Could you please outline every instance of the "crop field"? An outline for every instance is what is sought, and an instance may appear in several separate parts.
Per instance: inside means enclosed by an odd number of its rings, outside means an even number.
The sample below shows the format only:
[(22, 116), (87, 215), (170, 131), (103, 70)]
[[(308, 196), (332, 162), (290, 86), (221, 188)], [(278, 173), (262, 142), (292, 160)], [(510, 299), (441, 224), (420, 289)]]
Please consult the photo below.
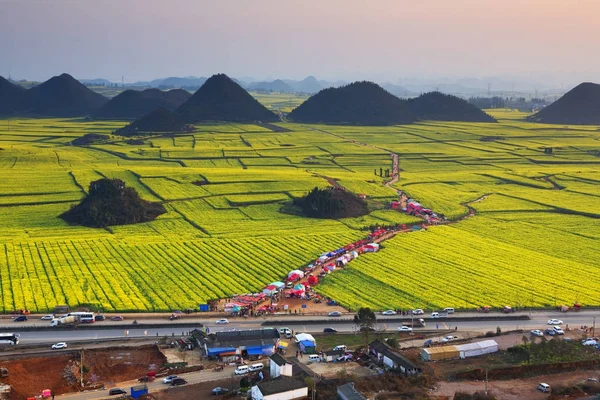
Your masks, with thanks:
[[(72, 119), (26, 119), (0, 120), (0, 279), (1, 284), (0, 313), (22, 308), (43, 312), (58, 304), (89, 305), (106, 311), (167, 310), (194, 307), (210, 299), (257, 290), (326, 252), (365, 236), (368, 226), (418, 223), (417, 219), (384, 207), (401, 191), (457, 223), (399, 235), (383, 244), (380, 253), (364, 255), (324, 279), (315, 289), (351, 308), (450, 307), (471, 308), (483, 305), (550, 306), (580, 302), (585, 305), (599, 305), (600, 282), (589, 278), (599, 273), (600, 207), (600, 130), (596, 127), (561, 127), (522, 122), (516, 114), (497, 110), (498, 124), (438, 123), (431, 122), (391, 127), (361, 127), (283, 124), (291, 132), (277, 132), (252, 124), (198, 125), (195, 133), (144, 138), (142, 144), (129, 145), (116, 137), (109, 143), (82, 147), (70, 146), (70, 141), (87, 133), (109, 134), (125, 122)], [(168, 211), (152, 222), (101, 229), (70, 226), (58, 217), (85, 196), (90, 182), (104, 177), (117, 178), (136, 189), (145, 200), (162, 202)], [(366, 194), (374, 210), (368, 216), (338, 220), (309, 219), (281, 212), (282, 206), (316, 186), (327, 187), (330, 179), (354, 193)], [(390, 188), (373, 172), (391, 168), (390, 151), (400, 155), (400, 181)], [(272, 94), (272, 105), (286, 102), (282, 95)], [(468, 205), (477, 211), (475, 216), (460, 220), (469, 213)]]

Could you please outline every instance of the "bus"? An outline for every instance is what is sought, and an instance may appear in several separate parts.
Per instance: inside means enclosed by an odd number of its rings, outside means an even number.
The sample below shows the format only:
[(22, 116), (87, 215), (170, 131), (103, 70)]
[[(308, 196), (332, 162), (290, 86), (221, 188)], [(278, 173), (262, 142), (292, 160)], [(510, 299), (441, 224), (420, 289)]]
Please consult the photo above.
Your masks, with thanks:
[(0, 341), (9, 341), (13, 342), (14, 345), (17, 345), (19, 343), (19, 339), (20, 335), (19, 334), (7, 333), (0, 333)]
[(95, 320), (95, 313), (91, 312), (71, 312), (66, 315), (70, 316), (74, 316), (82, 323), (93, 323)]

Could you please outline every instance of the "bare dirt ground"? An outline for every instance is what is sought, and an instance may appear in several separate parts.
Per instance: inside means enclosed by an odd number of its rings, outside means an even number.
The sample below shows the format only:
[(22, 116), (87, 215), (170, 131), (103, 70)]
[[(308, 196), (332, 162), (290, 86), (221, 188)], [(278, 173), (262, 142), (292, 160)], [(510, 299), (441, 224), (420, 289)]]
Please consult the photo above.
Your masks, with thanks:
[[(19, 399), (35, 396), (40, 394), (43, 389), (50, 389), (55, 394), (60, 394), (79, 391), (77, 383), (70, 384), (64, 377), (66, 367), (70, 365), (74, 376), (79, 381), (80, 362), (81, 357), (78, 351), (73, 353), (65, 353), (55, 356), (21, 359), (1, 362), (0, 367), (8, 368), (10, 376), (2, 380), (12, 387), (12, 398)], [(103, 384), (107, 387), (113, 387), (115, 383), (139, 378), (151, 370), (160, 368), (166, 359), (154, 346), (144, 346), (139, 348), (125, 349), (106, 349), (85, 351), (83, 355), (83, 364), (90, 371), (84, 375), (84, 381), (86, 385)]]
[[(499, 381), (488, 382), (488, 390), (492, 392), (500, 400), (518, 400), (522, 399), (535, 400), (548, 399), (548, 394), (542, 393), (536, 389), (537, 385), (541, 382), (548, 383), (551, 387), (554, 385), (573, 385), (585, 381), (591, 377), (598, 378), (600, 375), (600, 370), (589, 370), (587, 371), (579, 371), (550, 375), (545, 375), (529, 378), (513, 380)], [(452, 397), (456, 391), (461, 391), (469, 393), (485, 390), (485, 382), (481, 381), (465, 381), (461, 382), (438, 382), (436, 389), (430, 392), (432, 396), (445, 397)]]
[(326, 378), (335, 378), (338, 372), (343, 371), (348, 372), (346, 373), (361, 376), (369, 376), (376, 375), (376, 373), (366, 368), (362, 367), (358, 364), (354, 362), (328, 362), (330, 363), (322, 362), (308, 363), (308, 367), (316, 373)]
[(183, 351), (176, 348), (166, 348), (160, 350), (164, 355), (168, 363), (187, 362), (189, 366), (203, 365), (207, 366), (206, 360), (203, 360), (199, 351)]

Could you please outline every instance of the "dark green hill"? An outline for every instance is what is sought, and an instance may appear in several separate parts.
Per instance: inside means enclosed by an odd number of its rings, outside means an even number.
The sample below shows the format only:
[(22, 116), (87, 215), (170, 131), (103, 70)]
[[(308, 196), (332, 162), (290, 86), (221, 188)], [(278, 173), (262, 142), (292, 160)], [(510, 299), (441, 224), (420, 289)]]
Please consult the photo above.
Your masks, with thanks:
[(102, 228), (110, 226), (139, 223), (153, 220), (158, 216), (166, 212), (165, 208), (159, 203), (152, 203), (141, 199), (135, 189), (126, 187), (123, 181), (116, 179), (101, 179), (90, 183), (89, 193), (80, 203), (60, 216), (71, 225), (79, 225)]
[(175, 89), (168, 91), (162, 91), (158, 89), (148, 89), (143, 91), (127, 90), (114, 97), (94, 114), (94, 117), (101, 118), (139, 118), (147, 114), (156, 109), (162, 108), (171, 111), (173, 111), (191, 97), (190, 93), (181, 89)]
[(278, 120), (277, 116), (270, 111), (261, 104), (239, 85), (232, 80), (225, 74), (218, 74), (211, 77), (184, 103), (175, 112), (183, 117), (186, 122), (191, 123), (211, 121), (252, 122), (256, 121), (269, 122), (274, 122)]
[(546, 107), (527, 119), (534, 122), (554, 124), (565, 124), (600, 125), (600, 85), (595, 83), (585, 82), (572, 89), (555, 102)]
[(368, 214), (369, 210), (365, 201), (356, 195), (341, 189), (331, 187), (322, 190), (316, 187), (305, 196), (294, 200), (294, 205), (299, 206), (304, 215), (315, 218), (324, 218), (333, 219), (362, 216)]
[(437, 92), (430, 92), (408, 100), (408, 106), (412, 113), (422, 120), (451, 121), (474, 122), (497, 122), (495, 119), (467, 101), (458, 97)]
[(324, 89), (304, 102), (290, 113), (289, 118), (296, 122), (338, 124), (371, 125), (385, 125), (406, 124), (418, 120), (407, 108), (407, 102), (389, 93), (375, 83), (363, 81), (336, 88), (330, 88)]
[(43, 83), (28, 90), (25, 96), (26, 100), (22, 110), (28, 114), (43, 116), (66, 117), (90, 115), (109, 101), (107, 98), (89, 89), (71, 76), (66, 74), (54, 77)]
[(0, 76), (0, 115), (11, 115), (18, 111), (23, 101), (24, 97), (26, 93), (26, 90), (20, 86), (16, 85), (4, 78)]
[(194, 130), (193, 126), (187, 124), (180, 115), (174, 113), (164, 109), (158, 109), (149, 113), (141, 118), (122, 128), (115, 131), (115, 134), (123, 136), (135, 136), (149, 134), (156, 132), (189, 132)]

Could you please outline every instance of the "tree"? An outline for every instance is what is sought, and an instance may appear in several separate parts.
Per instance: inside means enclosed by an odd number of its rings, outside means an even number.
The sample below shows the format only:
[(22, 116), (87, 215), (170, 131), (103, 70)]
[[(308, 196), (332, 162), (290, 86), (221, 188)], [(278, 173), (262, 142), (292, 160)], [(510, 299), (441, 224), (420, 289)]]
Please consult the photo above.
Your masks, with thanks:
[(375, 314), (371, 309), (367, 307), (368, 308), (360, 308), (357, 313), (354, 317), (354, 322), (359, 328), (359, 330), (363, 332), (365, 336), (365, 344), (368, 345), (369, 332), (373, 329), (376, 324), (376, 318)]

